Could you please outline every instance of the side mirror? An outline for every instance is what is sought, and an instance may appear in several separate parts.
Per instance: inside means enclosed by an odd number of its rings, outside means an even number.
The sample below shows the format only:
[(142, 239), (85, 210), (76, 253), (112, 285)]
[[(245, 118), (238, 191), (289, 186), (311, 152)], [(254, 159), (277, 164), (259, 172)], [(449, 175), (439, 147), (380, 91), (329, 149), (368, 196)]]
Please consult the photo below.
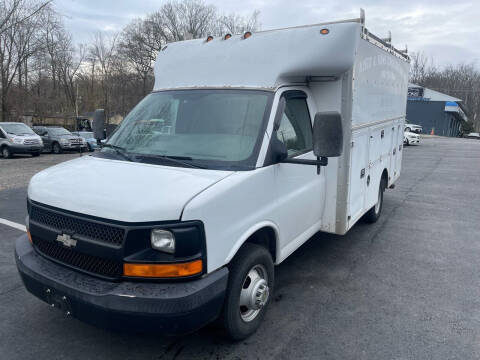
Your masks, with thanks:
[(94, 114), (93, 125), (93, 131), (94, 137), (97, 141), (97, 142), (105, 138), (105, 113), (104, 109), (97, 109)]
[(314, 155), (320, 158), (338, 157), (342, 154), (343, 148), (343, 140), (342, 117), (338, 112), (320, 112), (315, 115), (313, 130), (313, 151)]

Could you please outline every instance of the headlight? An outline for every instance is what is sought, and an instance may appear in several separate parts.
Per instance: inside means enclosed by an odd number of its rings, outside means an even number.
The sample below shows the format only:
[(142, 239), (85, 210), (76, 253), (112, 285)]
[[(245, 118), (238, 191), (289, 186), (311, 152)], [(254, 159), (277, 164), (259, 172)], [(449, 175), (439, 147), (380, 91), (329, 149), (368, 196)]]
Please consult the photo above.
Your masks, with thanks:
[(66, 139), (60, 139), (60, 143), (65, 144), (69, 143), (68, 142), (68, 140)]
[(21, 138), (13, 137), (15, 138), (11, 138), (12, 142), (16, 144), (23, 144), (23, 139)]
[(172, 232), (165, 230), (157, 229), (151, 230), (151, 244), (152, 248), (156, 250), (161, 251), (172, 254), (175, 252), (175, 238)]

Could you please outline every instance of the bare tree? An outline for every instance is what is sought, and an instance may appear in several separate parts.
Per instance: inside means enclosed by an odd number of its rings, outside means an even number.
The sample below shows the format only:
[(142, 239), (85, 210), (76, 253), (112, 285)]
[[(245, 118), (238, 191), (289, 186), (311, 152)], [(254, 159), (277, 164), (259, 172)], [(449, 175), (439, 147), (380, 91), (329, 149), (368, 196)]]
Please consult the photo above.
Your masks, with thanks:
[(90, 47), (90, 53), (91, 59), (95, 62), (97, 70), (97, 74), (100, 80), (99, 81), (102, 91), (102, 104), (107, 115), (110, 113), (110, 97), (111, 93), (110, 88), (113, 68), (115, 60), (118, 34), (108, 37), (101, 32), (96, 32), (94, 35), (94, 39), (93, 43)]
[(226, 15), (219, 16), (216, 23), (215, 33), (220, 36), (227, 33), (234, 34), (240, 34), (249, 31), (255, 31), (259, 30), (260, 26), (259, 19), (260, 12), (256, 10), (250, 15), (245, 17), (238, 14), (233, 13)]
[(24, 1), (17, 1), (13, 0), (11, 7), (15, 10), (7, 12), (8, 17), (4, 21), (0, 20), (3, 29), (0, 33), (0, 73), (1, 95), (1, 110), (2, 120), (7, 120), (9, 115), (8, 104), (8, 99), (9, 93), (16, 77), (18, 74), (19, 86), (22, 87), (22, 73), (25, 78), (25, 82), (24, 86), (26, 87), (28, 70), (27, 63), (30, 58), (40, 49), (42, 45), (37, 35), (37, 31), (40, 24), (41, 15), (49, 2), (29, 4)]
[(131, 68), (142, 83), (142, 96), (145, 96), (147, 92), (147, 84), (149, 79), (152, 75), (153, 65), (157, 55), (161, 48), (163, 39), (162, 34), (157, 32), (157, 23), (152, 20), (147, 20), (137, 19), (130, 23), (122, 32), (118, 46), (119, 54), (124, 58), (126, 62)]
[(185, 0), (181, 1), (171, 1), (162, 6), (158, 15), (162, 17), (166, 36), (169, 41), (178, 41), (185, 40), (189, 38), (198, 38), (206, 36), (212, 29), (216, 16), (216, 8), (212, 5), (208, 5), (200, 0)]

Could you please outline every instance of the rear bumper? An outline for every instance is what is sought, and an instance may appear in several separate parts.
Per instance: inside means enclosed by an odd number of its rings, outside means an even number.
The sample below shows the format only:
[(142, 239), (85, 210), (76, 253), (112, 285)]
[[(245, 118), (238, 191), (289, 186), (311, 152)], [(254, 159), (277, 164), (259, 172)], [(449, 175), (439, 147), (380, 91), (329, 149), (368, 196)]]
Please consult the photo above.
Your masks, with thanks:
[(41, 145), (9, 145), (10, 149), (12, 153), (17, 154), (35, 153), (39, 153), (43, 150), (43, 146)]
[(223, 268), (200, 279), (186, 282), (164, 283), (140, 282), (110, 282), (80, 273), (52, 262), (37, 254), (29, 242), (27, 236), (23, 236), (16, 240), (15, 256), (18, 270), (27, 290), (42, 300), (78, 319), (97, 326), (116, 329), (126, 329), (138, 331), (153, 330), (157, 333), (176, 335), (191, 332), (214, 320), (218, 316), (223, 304), (228, 280), (228, 268)]

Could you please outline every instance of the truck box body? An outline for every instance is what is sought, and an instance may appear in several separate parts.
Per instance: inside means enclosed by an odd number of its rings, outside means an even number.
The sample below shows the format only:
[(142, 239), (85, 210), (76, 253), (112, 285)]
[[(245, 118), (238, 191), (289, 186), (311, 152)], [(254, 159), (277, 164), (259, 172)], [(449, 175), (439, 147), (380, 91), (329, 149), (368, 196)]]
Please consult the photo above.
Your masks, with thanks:
[[(224, 37), (184, 41), (169, 44), (161, 50), (156, 61), (154, 90), (131, 111), (100, 152), (43, 171), (33, 177), (28, 190), (30, 245), (25, 237), (17, 241), (17, 263), (27, 288), (37, 296), (91, 323), (105, 322), (162, 321), (161, 330), (170, 329), (165, 323), (178, 320), (171, 333), (197, 328), (223, 312), (229, 334), (237, 339), (247, 336), (257, 328), (273, 286), (273, 264), (279, 264), (318, 231), (344, 235), (363, 215), (375, 222), (381, 211), (384, 190), (393, 186), (400, 175), (408, 80), (409, 58), (367, 31), (364, 18)], [(84, 192), (80, 198), (77, 193), (78, 187)], [(68, 306), (59, 300), (68, 298)]]
[[(338, 111), (343, 116), (344, 150), (341, 157), (332, 159), (326, 168), (324, 198), (317, 201), (324, 205), (315, 211), (322, 213), (322, 217), (294, 242), (290, 239), (283, 240), (290, 245), (279, 249), (276, 262), (281, 262), (302, 242), (319, 230), (343, 235), (377, 202), (378, 188), (383, 171), (387, 172), (389, 186), (393, 185), (400, 175), (403, 143), (403, 125), (405, 120), (409, 64), (408, 57), (369, 33), (359, 21), (345, 21), (260, 32), (247, 39), (243, 39), (239, 36), (226, 40), (219, 38), (206, 42), (204, 38), (170, 44), (160, 52), (155, 68), (156, 79), (154, 91), (188, 88), (256, 88), (274, 91), (286, 87), (305, 86), (311, 91), (312, 109), (319, 111)], [(231, 238), (240, 237), (239, 243), (227, 257), (229, 261), (243, 241), (241, 231), (230, 233)], [(327, 35), (319, 35), (322, 28), (329, 30)], [(211, 228), (220, 229), (222, 224), (214, 224)], [(188, 206), (183, 217), (189, 218)], [(282, 163), (282, 167), (299, 167)], [(222, 242), (224, 234), (220, 234), (218, 243)], [(256, 209), (243, 209), (254, 214)], [(259, 156), (258, 169), (263, 165)], [(278, 229), (279, 237), (286, 233)], [(272, 129), (268, 128), (267, 133), (270, 138)], [(205, 231), (211, 231), (207, 222)], [(264, 202), (274, 201), (265, 197)], [(200, 216), (194, 212), (191, 217)], [(268, 186), (268, 179), (263, 186)], [(226, 260), (221, 258), (219, 264)]]

